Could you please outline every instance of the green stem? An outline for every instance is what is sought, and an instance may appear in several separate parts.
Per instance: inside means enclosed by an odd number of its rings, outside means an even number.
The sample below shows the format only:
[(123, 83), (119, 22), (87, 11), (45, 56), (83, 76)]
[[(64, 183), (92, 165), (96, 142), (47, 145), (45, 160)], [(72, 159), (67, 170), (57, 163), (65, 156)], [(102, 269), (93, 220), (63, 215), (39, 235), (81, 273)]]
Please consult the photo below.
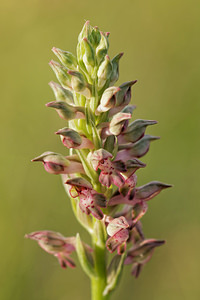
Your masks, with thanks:
[(94, 263), (95, 271), (97, 276), (92, 278), (91, 279), (91, 299), (94, 300), (108, 300), (110, 299), (109, 295), (103, 296), (103, 292), (106, 286), (107, 281), (106, 262), (106, 251), (104, 233), (103, 234), (104, 229), (103, 226), (104, 226), (102, 222), (97, 220), (94, 226), (96, 229), (93, 234), (92, 237), (93, 246), (94, 252)]

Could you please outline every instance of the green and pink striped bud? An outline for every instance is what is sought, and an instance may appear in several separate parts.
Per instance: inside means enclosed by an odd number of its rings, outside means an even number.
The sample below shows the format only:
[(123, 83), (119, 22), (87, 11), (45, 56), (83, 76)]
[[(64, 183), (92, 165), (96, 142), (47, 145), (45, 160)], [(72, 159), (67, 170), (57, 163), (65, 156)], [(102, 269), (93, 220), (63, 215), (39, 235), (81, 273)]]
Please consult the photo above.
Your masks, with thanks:
[(76, 131), (70, 128), (69, 128), (66, 127), (61, 129), (56, 132), (57, 135), (60, 135), (61, 139), (65, 147), (69, 148), (80, 149), (94, 149), (94, 145), (92, 141), (87, 138), (83, 135), (81, 135)]
[(31, 160), (34, 162), (41, 161), (43, 164), (45, 169), (48, 173), (55, 174), (67, 174), (80, 173), (84, 173), (84, 170), (81, 163), (76, 160), (71, 160), (71, 158), (70, 157), (66, 157), (60, 154), (52, 152), (44, 152), (43, 154)]

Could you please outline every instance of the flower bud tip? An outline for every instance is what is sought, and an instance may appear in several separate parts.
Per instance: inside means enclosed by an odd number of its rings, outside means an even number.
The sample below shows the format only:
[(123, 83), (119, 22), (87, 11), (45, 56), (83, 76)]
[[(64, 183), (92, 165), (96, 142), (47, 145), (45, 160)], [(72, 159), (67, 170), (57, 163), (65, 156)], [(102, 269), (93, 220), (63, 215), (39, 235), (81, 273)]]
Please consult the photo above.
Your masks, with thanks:
[(55, 53), (57, 53), (58, 52), (56, 47), (53, 47), (51, 50)]

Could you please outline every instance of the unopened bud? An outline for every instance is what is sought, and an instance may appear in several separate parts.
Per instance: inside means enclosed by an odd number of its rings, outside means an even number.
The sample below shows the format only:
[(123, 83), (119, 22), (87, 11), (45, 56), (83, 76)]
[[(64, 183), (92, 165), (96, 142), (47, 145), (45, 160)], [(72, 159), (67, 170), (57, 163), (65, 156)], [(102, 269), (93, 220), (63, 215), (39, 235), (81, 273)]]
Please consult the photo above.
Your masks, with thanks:
[(147, 126), (157, 124), (157, 121), (149, 120), (144, 120), (138, 119), (131, 123), (123, 134), (123, 137), (124, 141), (129, 142), (135, 142), (139, 140), (144, 134)]
[(59, 81), (64, 87), (71, 88), (71, 77), (68, 73), (68, 69), (67, 68), (52, 60), (51, 60), (49, 64), (53, 70), (56, 76)]
[(87, 98), (90, 98), (91, 96), (91, 90), (90, 86), (86, 81), (82, 73), (75, 71), (69, 70), (68, 72), (72, 77), (71, 84), (72, 82), (72, 87), (74, 91), (83, 95)]
[(123, 53), (119, 53), (119, 54), (115, 56), (112, 60), (112, 73), (110, 79), (110, 85), (112, 85), (118, 80), (119, 76), (119, 61), (120, 59), (123, 55)]
[(52, 81), (49, 84), (53, 91), (57, 101), (66, 101), (68, 103), (72, 103), (74, 102), (73, 95), (69, 90), (64, 88), (59, 84)]
[(83, 107), (75, 106), (73, 106), (63, 101), (53, 101), (48, 103), (47, 102), (46, 106), (49, 107), (55, 108), (60, 117), (65, 120), (80, 119), (81, 119), (85, 118), (84, 109)]
[(43, 154), (31, 160), (34, 161), (32, 162), (39, 161), (43, 162), (45, 170), (50, 173), (53, 174), (65, 174), (65, 171), (68, 166), (69, 166), (70, 162), (62, 155), (57, 153), (51, 152), (44, 152)]
[(55, 47), (53, 47), (52, 50), (54, 53), (59, 59), (64, 66), (70, 69), (77, 69), (77, 65), (78, 63), (76, 57), (71, 53), (67, 51), (65, 51)]
[(89, 72), (91, 71), (91, 67), (94, 67), (95, 63), (95, 55), (94, 50), (91, 44), (87, 38), (85, 36), (81, 42), (83, 47), (85, 51), (84, 55), (83, 56), (83, 60), (85, 64), (86, 68), (88, 71)]
[(64, 128), (56, 132), (56, 134), (60, 135), (63, 143), (67, 148), (75, 148), (81, 145), (82, 139), (81, 141), (81, 136), (74, 130), (70, 128)]
[(91, 32), (90, 39), (91, 42), (94, 47), (97, 47), (101, 39), (101, 35), (99, 30), (97, 26), (95, 26), (92, 30)]
[(109, 45), (108, 38), (108, 34), (106, 34), (102, 32), (100, 32), (101, 36), (101, 39), (99, 44), (96, 49), (96, 53), (97, 57), (99, 63), (103, 60), (108, 51)]
[(131, 99), (131, 89), (132, 85), (133, 85), (138, 81), (136, 80), (134, 81), (126, 82), (121, 85), (120, 86), (120, 91), (117, 93), (116, 98), (116, 106), (121, 106), (121, 105), (125, 106), (128, 105)]
[(101, 64), (98, 70), (97, 77), (98, 75), (98, 87), (101, 89), (106, 83), (110, 78), (112, 71), (112, 64), (108, 55), (106, 55), (104, 60)]
[(66, 128), (66, 127), (62, 129), (55, 133), (61, 136), (61, 139), (65, 147), (70, 148), (83, 149), (85, 148), (89, 149), (93, 149), (94, 147), (93, 143), (83, 135), (79, 135), (79, 133), (74, 130), (70, 128)]
[(75, 160), (70, 160), (70, 156), (68, 160), (65, 156), (64, 156), (58, 153), (50, 152), (44, 152), (43, 154), (37, 157), (32, 160), (33, 162), (38, 161), (39, 161), (43, 162), (45, 170), (49, 173), (54, 174), (67, 174), (80, 173), (84, 173), (84, 171), (81, 163)]
[(135, 199), (138, 200), (143, 200), (147, 201), (151, 199), (157, 195), (164, 189), (171, 187), (173, 186), (171, 185), (156, 181), (154, 181), (147, 184), (137, 188), (136, 190)]
[(88, 38), (90, 34), (91, 30), (91, 26), (89, 20), (87, 20), (84, 25), (78, 37), (78, 41), (81, 42), (84, 37)]
[(130, 150), (130, 154), (133, 156), (138, 158), (144, 156), (148, 151), (150, 146), (150, 142), (159, 139), (159, 137), (147, 135), (144, 136), (144, 137), (135, 143), (133, 145)]

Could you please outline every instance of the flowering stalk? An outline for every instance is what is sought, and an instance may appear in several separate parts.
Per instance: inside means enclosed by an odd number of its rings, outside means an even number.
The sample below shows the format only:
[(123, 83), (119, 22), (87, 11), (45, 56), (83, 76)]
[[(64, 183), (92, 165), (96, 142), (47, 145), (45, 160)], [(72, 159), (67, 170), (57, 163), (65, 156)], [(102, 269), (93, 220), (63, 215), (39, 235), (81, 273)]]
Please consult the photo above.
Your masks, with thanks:
[[(123, 83), (119, 87), (114, 85), (119, 77), (119, 63), (122, 53), (118, 54), (112, 59), (108, 56), (109, 40), (108, 42), (109, 33), (103, 33), (96, 27), (92, 27), (87, 20), (78, 38), (77, 57), (71, 53), (54, 47), (52, 50), (61, 62), (50, 61), (50, 65), (60, 83), (50, 82), (50, 86), (54, 92), (55, 100), (50, 102), (45, 106), (55, 109), (60, 117), (67, 121), (65, 127), (56, 131), (66, 149), (65, 155), (53, 152), (46, 152), (32, 160), (42, 162), (46, 171), (52, 174), (60, 174), (67, 194), (71, 202), (73, 211), (78, 221), (88, 232), (91, 236), (92, 244), (88, 245), (82, 241), (79, 234), (73, 237), (65, 237), (59, 233), (45, 230), (36, 232), (26, 235), (26, 237), (37, 241), (40, 247), (57, 258), (62, 268), (75, 268), (75, 263), (70, 256), (72, 252), (76, 252), (81, 266), (91, 281), (92, 300), (108, 300), (111, 293), (116, 287), (122, 272), (123, 265), (132, 264), (132, 274), (137, 278), (143, 266), (150, 260), (155, 248), (163, 244), (164, 240), (145, 239), (141, 225), (141, 220), (148, 208), (147, 202), (170, 185), (155, 181), (137, 188), (137, 177), (135, 172), (146, 165), (138, 159), (148, 152), (151, 141), (159, 138), (145, 134), (147, 126), (154, 125), (157, 121), (137, 119), (131, 122), (132, 116), (135, 106), (130, 105), (132, 85), (136, 84), (136, 80)], [(108, 263), (108, 253), (116, 253)]]

